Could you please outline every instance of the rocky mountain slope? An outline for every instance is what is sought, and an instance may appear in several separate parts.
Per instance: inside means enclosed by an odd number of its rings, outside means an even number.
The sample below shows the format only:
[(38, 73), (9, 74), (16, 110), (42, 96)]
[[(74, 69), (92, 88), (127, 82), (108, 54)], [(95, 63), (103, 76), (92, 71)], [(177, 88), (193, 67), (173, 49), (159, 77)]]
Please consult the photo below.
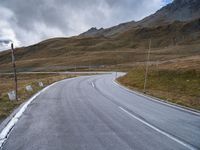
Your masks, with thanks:
[(154, 14), (149, 16), (150, 17), (145, 18), (137, 23), (137, 25), (144, 26), (155, 26), (172, 23), (172, 22), (177, 21), (190, 21), (196, 19), (198, 19), (200, 16), (200, 1), (198, 0), (174, 0), (174, 2), (164, 7), (158, 11)]
[(149, 16), (145, 18), (140, 21), (136, 22), (134, 21), (125, 23), (106, 29), (95, 30), (95, 32), (90, 33), (91, 29), (85, 32), (86, 33), (81, 34), (81, 36), (93, 36), (98, 35), (111, 36), (121, 33), (130, 29), (134, 27), (136, 28), (139, 27), (160, 26), (165, 24), (169, 24), (175, 21), (190, 21), (196, 19), (198, 19), (200, 16), (200, 0), (174, 0), (174, 2), (170, 4), (169, 4), (156, 12), (156, 13)]

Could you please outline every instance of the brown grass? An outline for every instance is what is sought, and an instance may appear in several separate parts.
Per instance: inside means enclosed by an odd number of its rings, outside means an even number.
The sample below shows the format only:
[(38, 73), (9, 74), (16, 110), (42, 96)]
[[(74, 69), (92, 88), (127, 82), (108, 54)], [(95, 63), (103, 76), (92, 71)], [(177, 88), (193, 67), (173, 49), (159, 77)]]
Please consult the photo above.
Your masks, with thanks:
[[(200, 71), (198, 71), (194, 69), (187, 69), (189, 70), (181, 69), (177, 70), (165, 69), (159, 69), (154, 66), (151, 66), (150, 69), (148, 76), (147, 85), (146, 90), (147, 88), (147, 94), (164, 99), (171, 102), (181, 105), (189, 107), (200, 110)], [(118, 81), (122, 84), (128, 87), (138, 91), (143, 92), (144, 82), (144, 75), (145, 71), (144, 67), (137, 67), (129, 72), (126, 76), (119, 78)]]
[[(39, 90), (43, 89), (42, 88), (38, 86), (38, 82), (43, 82), (45, 86), (46, 86), (56, 81), (57, 81), (75, 76), (70, 75), (49, 74), (18, 74), (18, 83), (19, 89), (18, 87), (19, 95), (19, 101), (9, 101), (7, 93), (12, 90), (14, 89), (13, 75), (0, 75), (0, 120), (1, 120), (6, 117), (17, 107), (24, 102), (35, 93)], [(33, 91), (31, 92), (27, 92), (25, 89), (26, 84), (27, 85), (31, 85), (33, 89)]]
[[(110, 66), (118, 64), (123, 65), (129, 63), (133, 63), (144, 62), (146, 58), (146, 54), (148, 46), (148, 42), (151, 37), (152, 41), (152, 52), (151, 57), (152, 61), (163, 61), (198, 55), (200, 55), (200, 33), (198, 29), (195, 25), (199, 23), (197, 19), (195, 21), (187, 23), (181, 22), (175, 22), (169, 25), (165, 25), (158, 27), (141, 28), (139, 27), (131, 29), (123, 33), (108, 37), (103, 36), (89, 37), (56, 38), (47, 40), (31, 46), (17, 49), (16, 54), (17, 65), (19, 71), (46, 70), (66, 70), (76, 65), (79, 66), (88, 66), (92, 65), (97, 67), (103, 65)], [(12, 70), (11, 64), (11, 56), (9, 51), (0, 53), (0, 72), (8, 72)]]

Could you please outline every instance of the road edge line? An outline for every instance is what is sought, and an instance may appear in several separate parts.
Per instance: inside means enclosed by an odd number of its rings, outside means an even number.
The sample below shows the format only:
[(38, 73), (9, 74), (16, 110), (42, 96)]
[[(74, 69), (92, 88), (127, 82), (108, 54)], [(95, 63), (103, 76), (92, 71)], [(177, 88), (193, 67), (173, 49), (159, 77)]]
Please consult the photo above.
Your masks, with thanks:
[(20, 118), (23, 114), (31, 102), (34, 102), (32, 101), (40, 95), (40, 94), (44, 92), (48, 89), (56, 84), (58, 84), (60, 82), (67, 80), (72, 80), (76, 78), (77, 78), (79, 77), (74, 77), (72, 78), (64, 79), (53, 83), (47, 86), (46, 87), (39, 91), (26, 101), (23, 105), (13, 116), (8, 122), (5, 126), (0, 132), (0, 149), (2, 149), (4, 143), (7, 139), (10, 133), (15, 125), (19, 120)]
[(139, 118), (131, 113), (125, 109), (119, 106), (119, 110), (120, 109), (124, 112), (126, 113), (130, 116), (139, 121), (150, 128), (165, 136), (178, 143), (187, 148), (191, 150), (197, 150), (197, 148), (192, 145), (189, 144), (181, 140), (166, 132), (147, 122), (144, 120)]
[(195, 115), (200, 116), (200, 111), (184, 106), (173, 103), (170, 102), (159, 98), (144, 94), (140, 92), (132, 90), (133, 89), (129, 89), (129, 88), (122, 85), (115, 79), (113, 79), (113, 83), (119, 87), (131, 93), (135, 94), (139, 96), (144, 97), (150, 100), (154, 101), (158, 103), (172, 107), (186, 112), (191, 113)]

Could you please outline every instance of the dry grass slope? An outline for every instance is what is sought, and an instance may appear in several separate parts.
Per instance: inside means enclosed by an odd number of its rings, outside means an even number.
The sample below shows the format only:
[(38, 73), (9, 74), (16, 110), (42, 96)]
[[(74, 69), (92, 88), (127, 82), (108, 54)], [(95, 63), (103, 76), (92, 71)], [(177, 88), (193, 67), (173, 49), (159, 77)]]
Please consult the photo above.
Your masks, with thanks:
[[(43, 87), (39, 87), (38, 83), (39, 81), (44, 83), (45, 87), (46, 86), (56, 81), (61, 80), (67, 78), (73, 77), (72, 75), (68, 75), (50, 74), (19, 74), (18, 76), (19, 94), (19, 101), (9, 101), (7, 93), (8, 92), (12, 90), (13, 90), (14, 86), (13, 79), (13, 75), (0, 75), (0, 121), (7, 116), (17, 107), (24, 102), (35, 93), (39, 90), (43, 89), (41, 88)], [(33, 91), (31, 92), (27, 92), (24, 87), (28, 85), (31, 85), (33, 89)]]
[[(107, 37), (102, 36), (90, 37), (56, 38), (44, 41), (40, 43), (27, 47), (17, 49), (16, 56), (17, 61), (18, 71), (55, 70), (66, 70), (75, 66), (95, 66), (97, 67), (102, 65), (109, 66), (118, 64), (122, 64), (144, 62), (146, 58), (146, 54), (148, 46), (148, 42), (151, 37), (152, 41), (152, 61), (163, 61), (192, 56), (200, 55), (200, 18), (191, 22), (175, 22), (169, 25), (164, 25), (156, 27), (149, 27), (143, 28), (139, 27), (135, 27), (125, 32), (118, 35)], [(8, 51), (0, 53), (0, 72), (11, 71), (11, 60), (10, 53), (11, 52)]]
[[(187, 70), (183, 69), (177, 70), (163, 69), (159, 69), (155, 66), (151, 66), (150, 71), (148, 75), (147, 86), (147, 94), (164, 99), (177, 104), (189, 107), (200, 110), (200, 72), (192, 69), (193, 70)], [(144, 79), (144, 75), (145, 71), (144, 67), (138, 67), (129, 72), (126, 76), (119, 78), (119, 82), (128, 87), (138, 91), (143, 92)]]

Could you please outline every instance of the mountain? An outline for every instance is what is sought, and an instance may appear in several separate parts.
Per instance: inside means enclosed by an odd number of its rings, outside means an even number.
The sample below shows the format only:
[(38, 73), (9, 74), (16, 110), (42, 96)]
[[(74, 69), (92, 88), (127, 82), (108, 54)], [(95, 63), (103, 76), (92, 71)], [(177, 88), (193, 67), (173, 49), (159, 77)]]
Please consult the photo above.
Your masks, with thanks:
[(93, 36), (97, 35), (103, 31), (104, 29), (103, 28), (99, 29), (95, 28), (97, 27), (93, 27), (87, 31), (86, 32), (81, 34), (81, 36), (89, 36), (87, 35)]
[(107, 36), (113, 36), (126, 30), (130, 29), (134, 26), (136, 22), (134, 21), (130, 21), (132, 22), (123, 23), (116, 26), (115, 26), (105, 29), (102, 28), (100, 29), (99, 30), (94, 27), (93, 27), (87, 31), (79, 35), (80, 36), (98, 36), (102, 35)]
[(194, 20), (200, 18), (200, 0), (174, 0), (173, 2), (162, 8), (155, 13), (137, 22), (133, 21), (125, 23), (106, 29), (97, 30), (97, 31), (95, 34), (94, 31), (91, 35), (91, 32), (86, 31), (85, 33), (81, 34), (81, 36), (93, 36), (98, 35), (111, 36), (121, 33), (130, 29), (130, 28), (137, 27), (141, 27), (158, 26), (166, 24), (169, 24), (175, 21), (187, 21)]
[(200, 17), (200, 0), (174, 0), (174, 2), (170, 4), (169, 4), (158, 11), (154, 14), (147, 17), (137, 23), (137, 25), (144, 26), (156, 26), (164, 24), (168, 24), (173, 22), (176, 21), (188, 21), (192, 20), (197, 19)]
[[(75, 65), (81, 67), (88, 66), (99, 67), (103, 65), (108, 66), (114, 66), (117, 64), (125, 65), (128, 64), (132, 64), (140, 62), (144, 62), (146, 59), (146, 54), (148, 46), (148, 42), (151, 37), (152, 41), (151, 61), (160, 61), (158, 62), (167, 61), (173, 59), (196, 56), (200, 56), (200, 19), (196, 19), (196, 20), (185, 22), (176, 21), (171, 24), (153, 27), (133, 28), (118, 35), (114, 37), (97, 36), (89, 37), (84, 37), (80, 36), (69, 38), (56, 38), (47, 40), (31, 46), (27, 47), (20, 48), (16, 50), (16, 56), (18, 71), (35, 71), (66, 70), (74, 67)], [(12, 69), (11, 60), (9, 51), (5, 51), (0, 53), (0, 72), (11, 71)]]
[[(55, 38), (46, 40), (34, 45), (20, 48), (16, 50), (16, 56), (18, 71), (41, 71), (69, 70), (76, 66), (87, 68), (90, 66), (97, 68), (103, 66), (109, 68), (118, 65), (125, 67), (139, 64), (143, 64), (146, 59), (146, 53), (148, 48), (149, 38), (152, 42), (151, 59), (152, 62), (161, 62), (165, 63), (170, 61), (178, 65), (177, 59), (190, 60), (185, 64), (190, 64), (189, 68), (200, 68), (200, 25), (199, 0), (175, 0), (174, 2), (166, 6), (152, 15), (138, 22), (131, 22), (125, 23), (106, 29), (102, 29), (92, 28), (79, 36), (68, 38)], [(0, 53), (0, 72), (8, 72), (12, 70), (10, 51), (5, 51)], [(179, 17), (180, 12), (185, 13), (183, 17)], [(194, 57), (196, 61), (192, 61)], [(185, 65), (181, 66), (185, 68)]]

